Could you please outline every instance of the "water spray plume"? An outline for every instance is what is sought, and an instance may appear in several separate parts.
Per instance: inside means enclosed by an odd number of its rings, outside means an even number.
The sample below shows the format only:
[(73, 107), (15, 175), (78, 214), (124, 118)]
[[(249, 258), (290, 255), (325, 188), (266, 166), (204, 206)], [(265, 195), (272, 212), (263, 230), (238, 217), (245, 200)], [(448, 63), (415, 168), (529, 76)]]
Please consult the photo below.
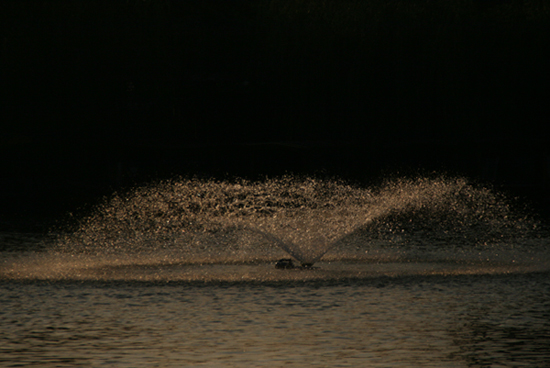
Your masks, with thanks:
[(107, 200), (90, 215), (80, 220), (76, 229), (58, 236), (56, 248), (59, 252), (94, 254), (148, 254), (179, 262), (198, 263), (248, 263), (268, 261), (290, 256), (304, 265), (310, 266), (324, 257), (333, 258), (356, 257), (369, 251), (376, 242), (415, 244), (421, 241), (418, 235), (439, 241), (444, 246), (455, 246), (482, 244), (510, 236), (520, 236), (536, 226), (529, 220), (521, 221), (512, 211), (507, 201), (487, 188), (472, 186), (465, 178), (423, 178), (391, 180), (374, 189), (356, 187), (340, 181), (287, 177), (256, 182), (185, 179), (162, 182), (137, 188), (123, 195), (118, 194)]

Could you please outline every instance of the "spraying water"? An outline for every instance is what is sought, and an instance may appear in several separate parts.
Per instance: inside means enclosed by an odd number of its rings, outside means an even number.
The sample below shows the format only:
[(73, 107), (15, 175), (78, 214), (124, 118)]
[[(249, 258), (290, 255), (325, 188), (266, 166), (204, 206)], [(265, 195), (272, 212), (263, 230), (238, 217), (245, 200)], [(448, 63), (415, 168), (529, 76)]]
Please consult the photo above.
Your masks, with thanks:
[(253, 182), (243, 180), (225, 181), (186, 179), (167, 181), (136, 188), (126, 194), (116, 194), (99, 206), (89, 215), (78, 220), (71, 230), (58, 233), (52, 248), (56, 261), (48, 266), (49, 272), (70, 262), (72, 271), (93, 268), (102, 264), (104, 274), (111, 272), (106, 266), (149, 267), (149, 271), (160, 265), (247, 265), (273, 262), (278, 259), (291, 257), (303, 265), (310, 266), (317, 262), (334, 262), (349, 261), (378, 263), (405, 259), (409, 262), (425, 261), (438, 252), (447, 260), (458, 261), (463, 254), (475, 254), (482, 258), (502, 252), (507, 248), (529, 245), (539, 224), (529, 218), (516, 214), (504, 197), (486, 188), (473, 185), (463, 178), (440, 177), (390, 180), (375, 188), (364, 188), (350, 185), (341, 181), (287, 176), (282, 178)]
[[(339, 364), (409, 366), (548, 366), (550, 271), (548, 240), (535, 221), (516, 212), (505, 198), (492, 190), (469, 183), (466, 179), (441, 177), (390, 180), (376, 187), (357, 187), (340, 181), (290, 177), (257, 181), (174, 180), (153, 184), (115, 195), (62, 231), (54, 232), (47, 251), (0, 253), (0, 300), (3, 323), (11, 328), (0, 331), (1, 361), (25, 364), (88, 365), (93, 362), (133, 366), (148, 365), (156, 358), (163, 366), (210, 365), (238, 366), (251, 365), (327, 366)], [(313, 266), (275, 268), (282, 259)]]

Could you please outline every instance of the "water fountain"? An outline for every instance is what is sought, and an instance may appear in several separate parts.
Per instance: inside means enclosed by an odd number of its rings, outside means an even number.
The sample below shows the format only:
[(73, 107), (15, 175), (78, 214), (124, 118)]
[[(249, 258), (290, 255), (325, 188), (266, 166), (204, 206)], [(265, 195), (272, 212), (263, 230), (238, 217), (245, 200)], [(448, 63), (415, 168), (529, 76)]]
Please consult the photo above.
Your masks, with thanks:
[(4, 361), (71, 366), (93, 362), (122, 362), (129, 366), (149, 365), (153, 356), (164, 366), (208, 365), (243, 366), (303, 365), (304, 360), (310, 366), (344, 365), (439, 366), (503, 365), (548, 366), (548, 308), (550, 296), (548, 242), (535, 221), (514, 211), (507, 200), (493, 191), (460, 178), (394, 179), (372, 188), (357, 187), (337, 180), (287, 177), (256, 182), (241, 181), (175, 180), (147, 185), (107, 199), (87, 215), (53, 233), (46, 251), (0, 253), (0, 296), (5, 324), (11, 328), (0, 334)]
[[(517, 238), (530, 239), (538, 224), (530, 218), (516, 214), (504, 197), (485, 187), (473, 185), (463, 178), (438, 177), (390, 180), (374, 188), (363, 188), (339, 181), (288, 176), (281, 178), (252, 182), (244, 180), (226, 181), (187, 179), (166, 181), (136, 188), (124, 194), (115, 194), (98, 206), (88, 215), (78, 219), (69, 229), (55, 234), (55, 240), (48, 253), (49, 261), (31, 263), (25, 268), (12, 266), (13, 274), (24, 274), (26, 268), (32, 274), (44, 277), (104, 278), (219, 279), (253, 279), (259, 275), (265, 279), (281, 278), (281, 270), (307, 270), (308, 276), (291, 276), (308, 278), (331, 277), (356, 277), (367, 274), (377, 265), (399, 262), (401, 271), (408, 264), (417, 264), (416, 270), (433, 270), (436, 262), (488, 261), (517, 261), (518, 253), (504, 257), (507, 250), (518, 247)], [(249, 268), (267, 264), (271, 266), (268, 271)]]

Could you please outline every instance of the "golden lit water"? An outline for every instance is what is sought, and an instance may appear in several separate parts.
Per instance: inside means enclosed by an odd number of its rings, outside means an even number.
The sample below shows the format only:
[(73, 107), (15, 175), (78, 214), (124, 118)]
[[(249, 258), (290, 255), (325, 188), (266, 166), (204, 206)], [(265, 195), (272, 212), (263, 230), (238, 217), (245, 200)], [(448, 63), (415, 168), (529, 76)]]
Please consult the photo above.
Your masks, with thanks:
[(476, 274), (410, 275), (406, 271), (401, 275), (331, 281), (227, 282), (191, 283), (184, 281), (139, 282), (135, 281), (44, 281), (0, 280), (0, 366), (48, 367), (103, 366), (130, 367), (179, 367), (183, 366), (226, 367), (258, 366), (355, 367), (514, 367), (521, 366), (544, 367), (550, 365), (550, 274), (546, 272)]
[(73, 367), (78, 366), (157, 367), (263, 367), (340, 367), (514, 367), (523, 366), (544, 367), (550, 364), (550, 259), (544, 249), (546, 241), (540, 238), (538, 252), (533, 251), (533, 245), (518, 251), (482, 252), (375, 252), (363, 260), (333, 259), (316, 263), (316, 269), (276, 270), (273, 263), (186, 263), (176, 256), (171, 262), (166, 254), (126, 254), (110, 255), (68, 254), (44, 251), (0, 253), (0, 367)]
[[(284, 270), (276, 269), (273, 263), (201, 264), (189, 264), (178, 262), (158, 261), (142, 256), (109, 257), (45, 255), (40, 253), (25, 256), (21, 254), (15, 255), (3, 254), (3, 265), (0, 271), (0, 279), (13, 280), (27, 280), (116, 281), (190, 282), (270, 282), (362, 279), (387, 276), (392, 277), (438, 275), (461, 275), (510, 274), (550, 271), (550, 261), (546, 259), (534, 259), (534, 255), (521, 261), (515, 259), (511, 261), (495, 260), (418, 260), (408, 259), (398, 260), (344, 261), (318, 262), (313, 269), (298, 269)], [(537, 257), (548, 256), (540, 253)]]

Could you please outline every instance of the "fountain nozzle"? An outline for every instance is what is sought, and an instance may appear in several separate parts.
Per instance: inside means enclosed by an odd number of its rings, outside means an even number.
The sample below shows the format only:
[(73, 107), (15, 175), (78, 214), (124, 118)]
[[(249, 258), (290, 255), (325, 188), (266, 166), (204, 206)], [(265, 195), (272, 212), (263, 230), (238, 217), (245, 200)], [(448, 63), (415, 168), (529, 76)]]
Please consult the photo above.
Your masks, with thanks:
[(292, 259), (288, 258), (283, 258), (285, 259), (281, 259), (276, 262), (275, 267), (277, 269), (292, 269), (296, 268), (296, 267), (293, 262)]
[(292, 259), (288, 258), (284, 258), (279, 260), (278, 260), (275, 265), (276, 270), (277, 269), (313, 269), (313, 263), (301, 263), (301, 266), (295, 266)]

